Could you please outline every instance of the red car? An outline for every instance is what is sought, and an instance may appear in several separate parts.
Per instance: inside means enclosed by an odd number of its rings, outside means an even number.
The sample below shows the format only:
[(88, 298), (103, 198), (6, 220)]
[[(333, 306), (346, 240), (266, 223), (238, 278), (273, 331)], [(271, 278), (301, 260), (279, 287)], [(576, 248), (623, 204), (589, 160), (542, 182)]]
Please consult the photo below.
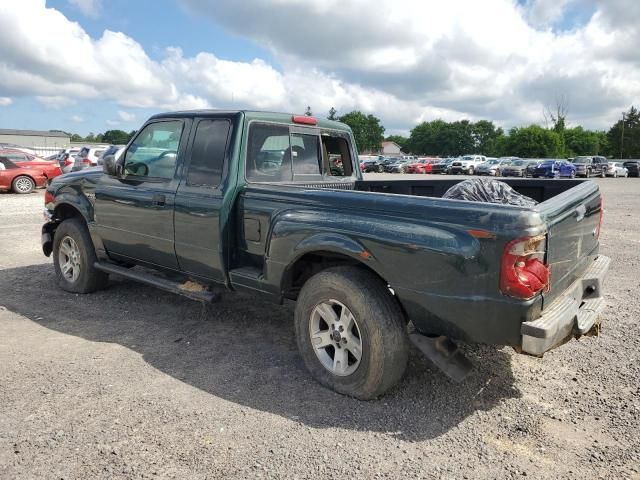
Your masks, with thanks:
[(412, 173), (423, 174), (432, 172), (432, 165), (435, 159), (427, 158), (422, 158), (411, 164), (407, 166), (407, 173)]
[(42, 187), (46, 185), (48, 178), (40, 168), (19, 166), (4, 156), (0, 155), (0, 191), (12, 191), (21, 194), (31, 193), (37, 187)]
[(0, 157), (4, 157), (16, 164), (19, 167), (26, 167), (35, 168), (41, 170), (48, 179), (52, 179), (62, 174), (58, 160), (49, 160), (26, 153), (16, 149), (9, 149), (5, 148), (0, 150)]

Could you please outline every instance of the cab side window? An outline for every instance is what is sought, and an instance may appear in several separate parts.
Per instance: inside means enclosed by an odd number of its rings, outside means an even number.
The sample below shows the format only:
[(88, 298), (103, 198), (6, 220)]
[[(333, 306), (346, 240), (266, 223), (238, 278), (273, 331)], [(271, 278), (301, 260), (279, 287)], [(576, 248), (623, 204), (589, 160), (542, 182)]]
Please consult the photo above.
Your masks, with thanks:
[(217, 187), (221, 182), (228, 139), (231, 128), (229, 120), (207, 119), (199, 122), (197, 126), (192, 149), (191, 158), (187, 174), (187, 185), (194, 186)]
[(250, 126), (247, 145), (247, 154), (246, 173), (248, 181), (265, 182), (292, 181), (291, 154), (291, 145), (288, 126), (255, 123)]
[(183, 127), (183, 122), (179, 120), (152, 123), (146, 126), (135, 139), (127, 150), (124, 163), (125, 174), (141, 177), (151, 177), (161, 179), (173, 179), (176, 167), (177, 159)]

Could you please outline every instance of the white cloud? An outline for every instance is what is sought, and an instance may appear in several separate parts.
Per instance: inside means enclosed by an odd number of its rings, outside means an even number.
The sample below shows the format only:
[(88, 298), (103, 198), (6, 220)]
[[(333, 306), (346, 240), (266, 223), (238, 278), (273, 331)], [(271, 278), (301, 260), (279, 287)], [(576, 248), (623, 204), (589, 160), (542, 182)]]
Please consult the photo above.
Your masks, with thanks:
[(49, 108), (55, 109), (59, 109), (69, 105), (75, 104), (76, 102), (75, 100), (68, 97), (62, 96), (52, 95), (54, 96), (36, 96), (37, 100), (44, 105)]
[(109, 126), (116, 127), (114, 126), (118, 126), (122, 123), (120, 121), (116, 120), (106, 120), (105, 123)]
[[(0, 5), (0, 95), (11, 97), (31, 96), (49, 106), (62, 106), (66, 100), (83, 101), (97, 99), (115, 102), (121, 109), (112, 124), (137, 120), (130, 109), (251, 108), (303, 112), (308, 104), (318, 116), (335, 107), (341, 114), (355, 108), (378, 115), (389, 131), (405, 131), (419, 121), (440, 118), (447, 120), (489, 118), (504, 126), (542, 121), (542, 108), (564, 93), (570, 100), (569, 120), (590, 127), (605, 128), (619, 117), (619, 112), (640, 101), (640, 61), (635, 47), (640, 41), (638, 22), (623, 21), (625, 0), (590, 4), (594, 0), (530, 0), (522, 6), (511, 0), (420, 2), (407, 0), (246, 0), (242, 2), (210, 2), (203, 0), (179, 0), (200, 16), (207, 16), (233, 33), (246, 37), (270, 50), (278, 66), (259, 58), (246, 62), (221, 59), (220, 52), (202, 52), (189, 56), (178, 47), (168, 48), (158, 61), (150, 58), (141, 45), (123, 33), (105, 30), (99, 38), (92, 38), (77, 24), (39, 0), (22, 0), (10, 6)], [(556, 31), (549, 26), (563, 19), (573, 7), (591, 4), (592, 18), (569, 31)]]
[(70, 4), (76, 7), (84, 14), (89, 17), (95, 18), (99, 16), (102, 8), (102, 0), (67, 0), (69, 4)]
[(13, 100), (9, 97), (0, 97), (0, 106), (8, 106), (12, 104), (13, 102)]
[(85, 119), (81, 116), (77, 115), (73, 115), (69, 118), (75, 123), (81, 123), (85, 121)]
[(136, 115), (132, 113), (121, 110), (118, 111), (118, 117), (119, 115), (120, 119), (126, 122), (130, 122), (135, 121), (136, 117)]

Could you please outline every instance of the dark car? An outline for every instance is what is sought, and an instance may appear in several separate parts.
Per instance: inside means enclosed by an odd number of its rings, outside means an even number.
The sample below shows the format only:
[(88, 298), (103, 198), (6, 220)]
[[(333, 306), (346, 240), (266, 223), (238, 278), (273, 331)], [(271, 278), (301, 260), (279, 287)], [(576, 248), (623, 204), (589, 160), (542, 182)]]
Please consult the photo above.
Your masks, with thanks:
[[(407, 365), (410, 341), (458, 378), (470, 369), (452, 340), (515, 347), (516, 351), (539, 356), (599, 324), (598, 313), (604, 306), (602, 285), (610, 260), (598, 253), (602, 206), (598, 183), (588, 181), (507, 179), (510, 187), (539, 201), (526, 207), (441, 197), (457, 180), (407, 176), (402, 180), (364, 180), (358, 166), (357, 150), (351, 129), (343, 123), (301, 115), (247, 111), (196, 110), (154, 115), (137, 131), (122, 155), (105, 157), (103, 169), (88, 169), (59, 176), (51, 182), (44, 197), (47, 220), (42, 229), (43, 254), (53, 257), (53, 274), (45, 277), (73, 295), (57, 295), (58, 309), (71, 308), (81, 295), (107, 287), (110, 273), (208, 303), (218, 298), (222, 289), (263, 296), (275, 303), (296, 302), (291, 328), (303, 363), (318, 382), (341, 393), (363, 399), (377, 398), (400, 380)], [(248, 335), (259, 335), (266, 326), (258, 320), (244, 324)], [(138, 295), (139, 311), (157, 298)], [(329, 167), (341, 162), (340, 173)], [(141, 264), (149, 269), (125, 268)]]
[(384, 167), (381, 161), (379, 160), (369, 160), (362, 162), (362, 171), (366, 173), (373, 172), (381, 173), (384, 172)]
[(408, 165), (414, 160), (400, 158), (395, 161), (384, 166), (384, 171), (388, 173), (406, 173)]
[(564, 177), (575, 178), (576, 174), (576, 166), (564, 160), (560, 160), (548, 159), (550, 160), (545, 160), (537, 164), (532, 175), (533, 178), (557, 178)]
[(573, 158), (572, 162), (576, 167), (576, 176), (588, 178), (592, 176), (598, 176), (604, 178), (606, 174), (607, 162), (606, 158), (601, 156), (580, 156)]
[(502, 170), (502, 177), (527, 177), (526, 171), (527, 167), (531, 165), (536, 166), (539, 161), (533, 160), (515, 160), (509, 165), (505, 166)]
[(448, 173), (448, 170), (451, 164), (454, 160), (453, 158), (450, 158), (437, 162), (432, 165), (432, 172), (430, 173), (437, 174), (444, 174)]
[(640, 160), (628, 160), (623, 163), (623, 165), (628, 171), (628, 175), (631, 177), (640, 177)]

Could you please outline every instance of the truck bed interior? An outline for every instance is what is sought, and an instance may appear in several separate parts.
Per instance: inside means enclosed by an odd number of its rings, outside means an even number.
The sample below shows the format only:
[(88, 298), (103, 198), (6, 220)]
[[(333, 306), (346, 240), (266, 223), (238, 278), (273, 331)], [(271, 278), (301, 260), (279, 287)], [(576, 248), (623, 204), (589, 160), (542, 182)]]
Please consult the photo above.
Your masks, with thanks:
[[(356, 181), (355, 190), (362, 191), (429, 197), (442, 197), (446, 191), (454, 185), (469, 178), (452, 179), (448, 178), (438, 179), (394, 180), (366, 180)], [(543, 202), (587, 180), (559, 179), (534, 179), (500, 178), (500, 181), (507, 183), (520, 194), (527, 196), (539, 202)]]

